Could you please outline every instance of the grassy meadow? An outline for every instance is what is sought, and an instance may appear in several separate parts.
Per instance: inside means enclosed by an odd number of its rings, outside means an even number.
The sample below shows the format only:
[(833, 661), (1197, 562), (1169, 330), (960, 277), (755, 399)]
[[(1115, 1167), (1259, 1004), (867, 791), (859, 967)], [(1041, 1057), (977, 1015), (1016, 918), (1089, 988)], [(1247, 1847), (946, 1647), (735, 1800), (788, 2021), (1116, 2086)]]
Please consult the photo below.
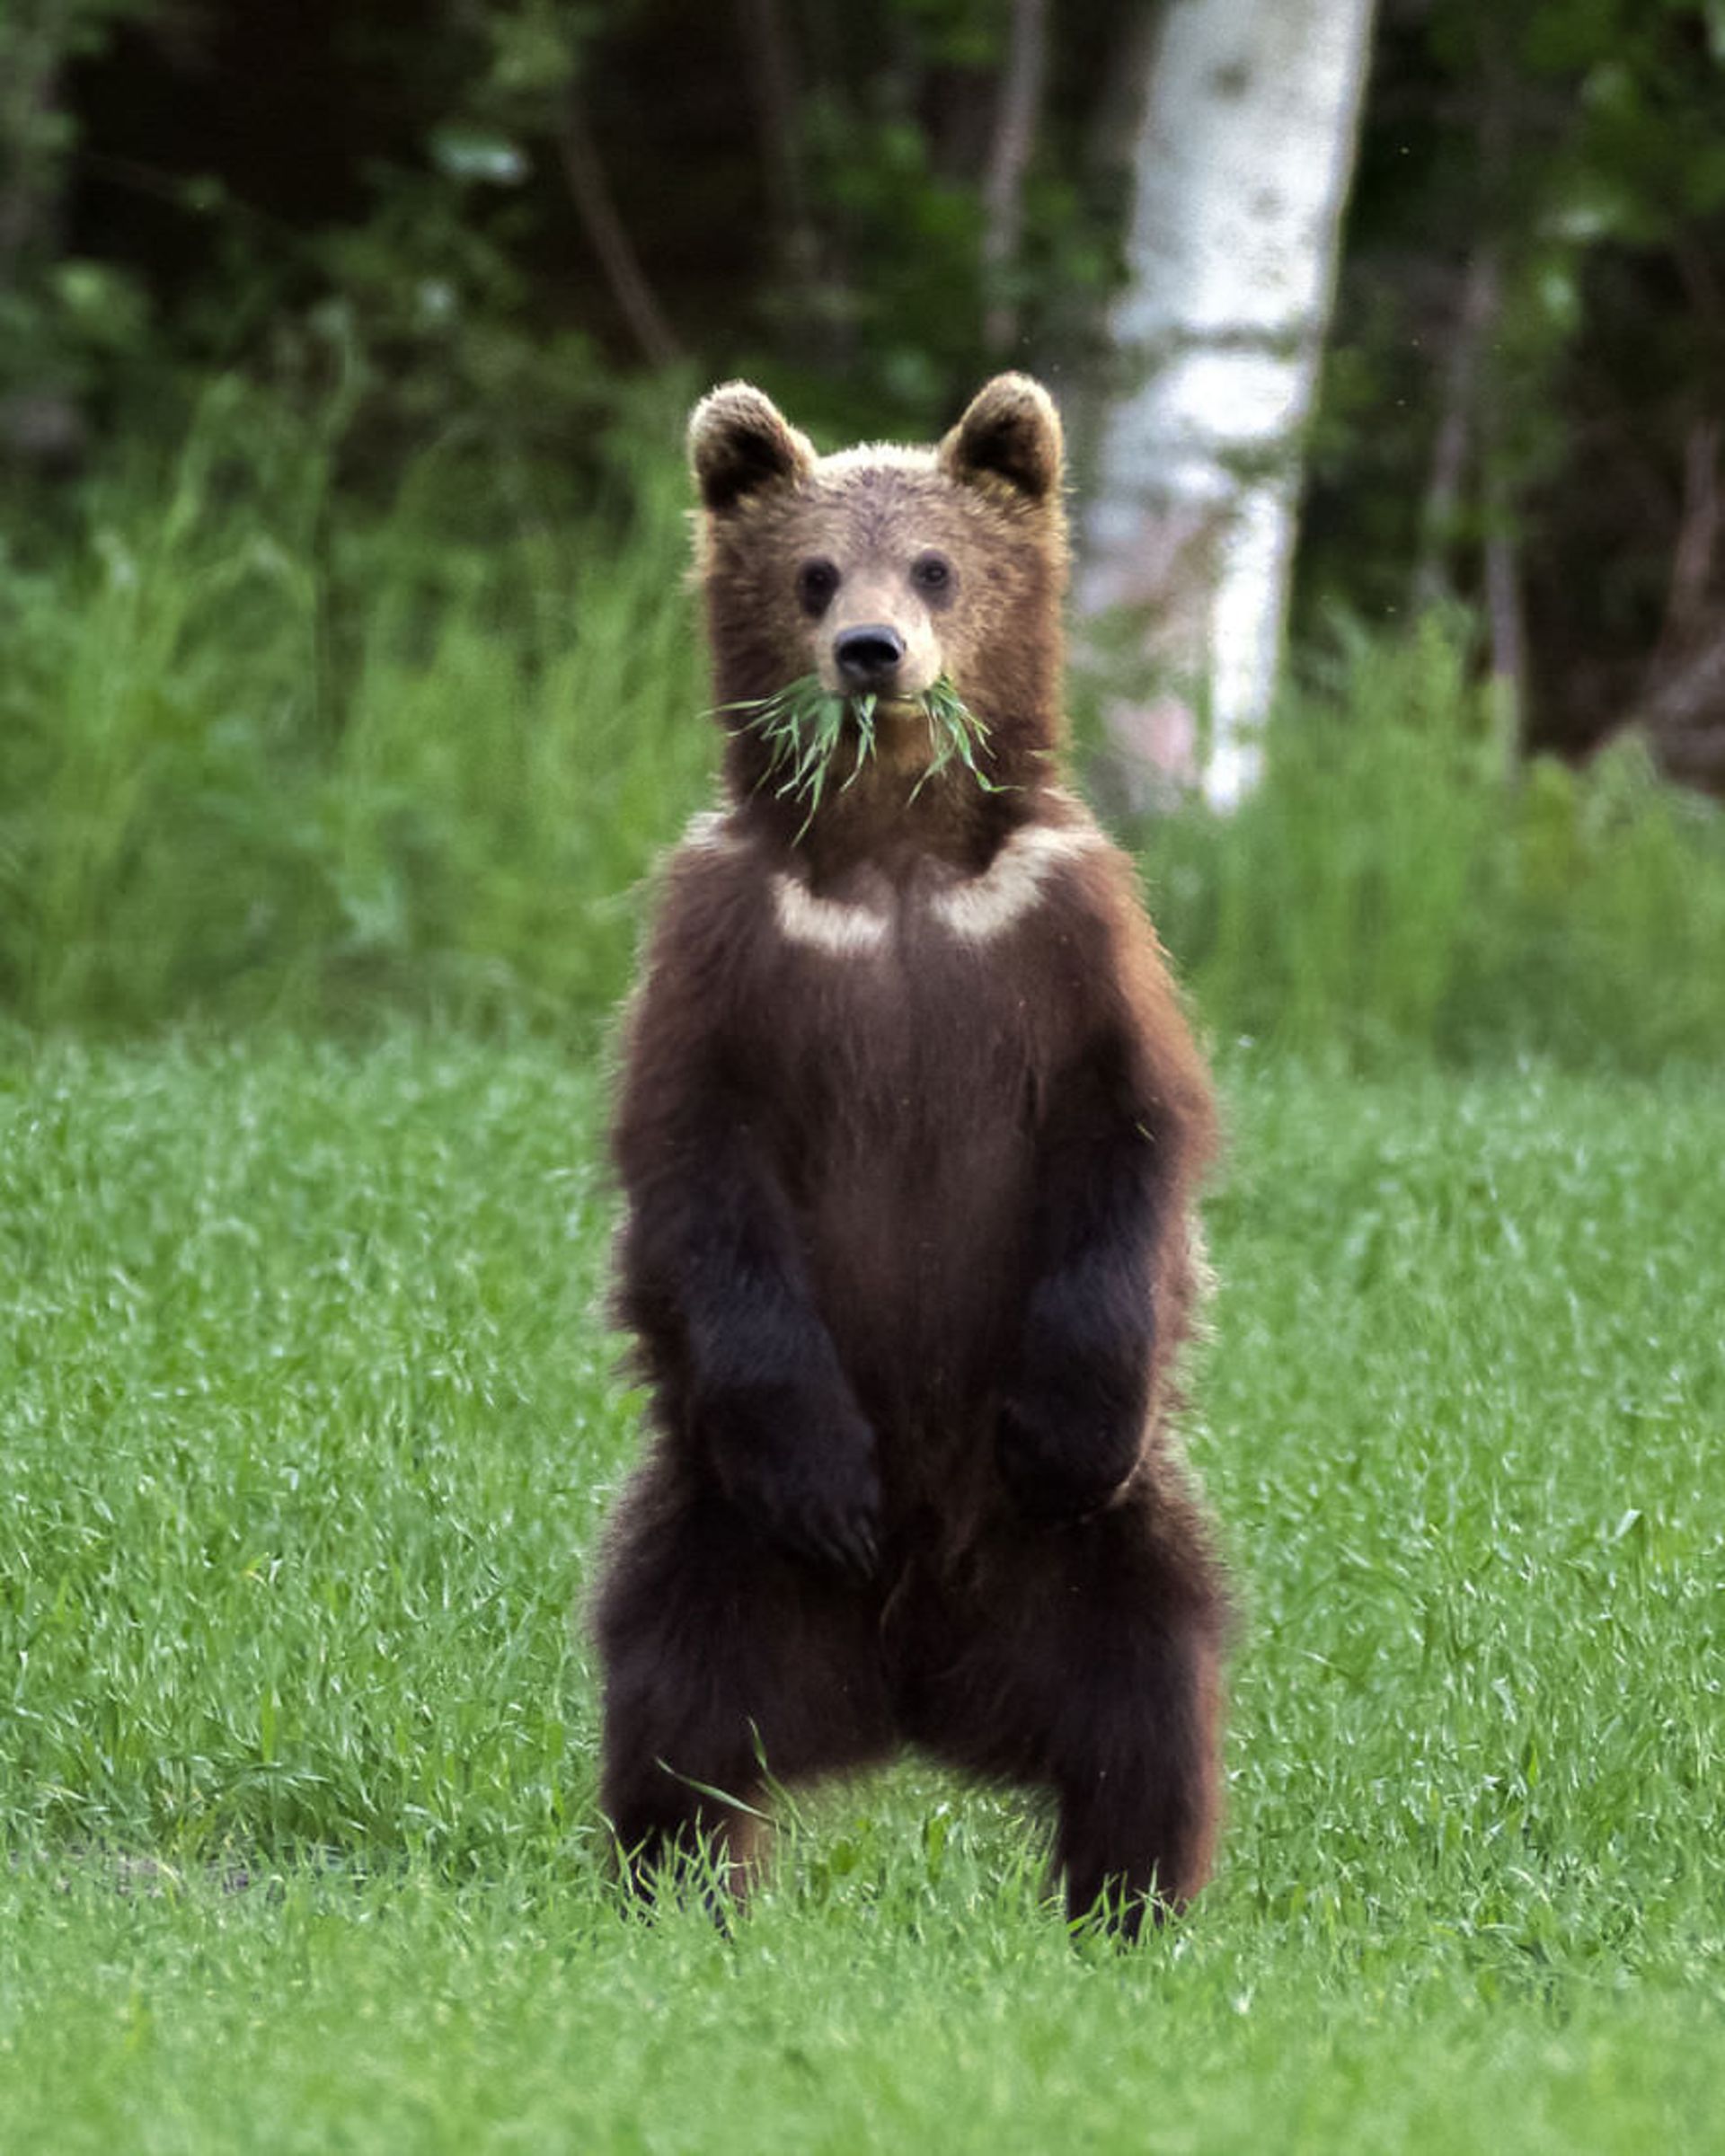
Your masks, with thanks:
[(241, 1045), (105, 1045), (13, 1034), (0, 1069), (0, 2149), (31, 2151), (901, 2150), (1703, 2152), (1725, 2116), (1725, 1846), (1721, 1842), (1725, 1244), (1718, 1227), (1725, 1099), (1703, 1072), (1642, 1079), (1538, 1065), (1361, 1077), (1236, 1049), (1225, 1063), (1232, 1153), (1209, 1216), (1223, 1284), (1190, 1433), (1246, 1591), (1230, 1746), (1232, 1819), (1218, 1880), (1191, 1919), (1130, 1955), (1071, 1942), (1042, 1888), (1036, 1828), (1011, 1800), (905, 1766), (804, 1802), (786, 1824), (776, 1881), (729, 1940), (694, 1913), (632, 1922), (606, 1882), (593, 1804), (594, 1683), (578, 1614), (597, 1525), (632, 1446), (633, 1411), (594, 1313), (607, 1218), (594, 1166), (599, 1087), (588, 1056), (392, 1028), (361, 1047), (260, 1032)]

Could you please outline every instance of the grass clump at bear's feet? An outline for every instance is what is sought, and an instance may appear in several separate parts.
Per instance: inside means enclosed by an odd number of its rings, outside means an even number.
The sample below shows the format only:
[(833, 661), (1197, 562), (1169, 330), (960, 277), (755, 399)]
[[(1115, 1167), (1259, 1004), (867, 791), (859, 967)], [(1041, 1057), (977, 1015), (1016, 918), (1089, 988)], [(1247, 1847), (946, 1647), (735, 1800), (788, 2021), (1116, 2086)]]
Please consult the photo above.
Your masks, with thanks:
[(792, 799), (806, 806), (805, 831), (832, 785), (841, 791), (854, 782), (875, 755), (882, 705), (889, 702), (915, 704), (927, 723), (929, 760), (912, 789), (912, 797), (956, 763), (986, 792), (999, 790), (978, 757), (987, 753), (987, 730), (944, 676), (914, 699), (888, 700), (873, 694), (846, 694), (827, 690), (818, 676), (811, 673), (789, 684), (770, 696), (721, 706), (721, 715), (739, 714), (741, 726), (759, 736), (769, 750), (765, 779), (780, 797)]

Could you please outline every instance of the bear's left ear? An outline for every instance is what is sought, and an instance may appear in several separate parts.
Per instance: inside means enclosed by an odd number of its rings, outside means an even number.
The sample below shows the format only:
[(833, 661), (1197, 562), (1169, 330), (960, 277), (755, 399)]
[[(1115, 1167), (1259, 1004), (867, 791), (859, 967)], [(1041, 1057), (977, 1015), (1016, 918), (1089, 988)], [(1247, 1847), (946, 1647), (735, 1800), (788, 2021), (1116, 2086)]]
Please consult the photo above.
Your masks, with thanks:
[(1063, 433), (1057, 409), (1046, 390), (1029, 376), (1011, 372), (994, 378), (978, 392), (957, 425), (940, 445), (940, 462), (948, 474), (961, 484), (997, 480), (1038, 502), (1057, 494), (1063, 470)]
[(730, 382), (712, 391), (697, 404), (691, 417), (688, 437), (690, 461), (704, 506), (714, 512), (729, 509), (740, 497), (771, 485), (794, 481), (811, 470), (816, 461), (814, 448), (807, 437), (790, 425), (765, 393), (744, 382)]

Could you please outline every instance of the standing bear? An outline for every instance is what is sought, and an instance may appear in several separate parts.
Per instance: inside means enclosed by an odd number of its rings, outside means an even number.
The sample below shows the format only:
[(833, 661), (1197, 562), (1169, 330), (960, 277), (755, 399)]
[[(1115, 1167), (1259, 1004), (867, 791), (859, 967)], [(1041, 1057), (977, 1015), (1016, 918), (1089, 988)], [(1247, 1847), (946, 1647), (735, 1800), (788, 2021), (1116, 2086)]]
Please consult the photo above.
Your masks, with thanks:
[(636, 1882), (701, 1843), (746, 1887), (766, 1787), (877, 1763), (902, 1746), (1051, 1798), (1067, 1909), (1136, 1932), (1146, 1913), (1184, 1904), (1206, 1878), (1218, 1818), (1225, 1586), (1170, 1426), (1172, 1362), (1191, 1322), (1199, 1262), (1191, 1205), (1216, 1132), (1211, 1091), (1128, 864), (1060, 782), (1062, 602), (1067, 562), (1060, 421), (1039, 384), (1011, 374), (987, 384), (938, 448), (870, 446), (824, 457), (752, 386), (721, 386), (694, 410), (689, 444), (702, 508), (699, 556), (725, 752), (723, 808), (697, 817), (674, 857), (629, 1023), (612, 1149), (624, 1200), (616, 1303), (650, 1397), (651, 1444), (610, 1522), (596, 1609), (604, 1684), (603, 1807)]

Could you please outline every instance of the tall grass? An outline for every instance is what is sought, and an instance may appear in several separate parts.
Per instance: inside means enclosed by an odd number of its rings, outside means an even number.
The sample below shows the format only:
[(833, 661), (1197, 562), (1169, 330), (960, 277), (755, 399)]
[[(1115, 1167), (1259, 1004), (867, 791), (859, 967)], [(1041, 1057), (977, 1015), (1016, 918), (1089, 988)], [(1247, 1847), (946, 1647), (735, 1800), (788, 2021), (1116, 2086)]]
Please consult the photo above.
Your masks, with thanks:
[[(481, 468), (459, 442), (428, 446), (388, 502), (364, 502), (346, 476), (351, 417), (338, 405), (308, 419), (225, 380), (172, 458), (126, 460), (85, 495), (77, 544), (0, 552), (0, 1010), (32, 1027), (136, 1030), (189, 1021), (352, 1025), (394, 1010), (588, 1040), (627, 977), (645, 872), (708, 785), (716, 740), (687, 593), (686, 490), (672, 406), (649, 406), (593, 447), (590, 486), (505, 463)], [(1340, 634), (1291, 692), (1269, 732), (1265, 783), (1231, 819), (1188, 808), (1136, 832), (1156, 915), (1211, 1028), (1366, 1065), (1413, 1052), (1471, 1060), (1530, 1051), (1637, 1068), (1725, 1051), (1725, 825), (1714, 808), (1660, 786), (1632, 748), (1614, 751), (1584, 773), (1508, 757), (1452, 626), (1431, 621), (1409, 639)]]
[(0, 689), (0, 998), (29, 1024), (142, 1027), (188, 1016), (323, 1021), (400, 1004), (469, 1021), (581, 1025), (615, 990), (634, 938), (632, 890), (654, 849), (703, 790), (712, 743), (685, 590), (684, 479), (673, 455), (621, 442), (600, 464), (601, 482), (578, 514), (553, 515), (528, 473), (500, 473), (473, 501), (469, 533), (453, 527), (438, 449), (420, 458), (393, 504), (359, 514), (335, 486), (336, 445), (236, 384), (221, 384), (166, 468), (135, 467), (92, 493), (80, 558), (42, 570), (0, 558), (0, 628), (13, 658)]
[(1289, 691), (1268, 734), (1265, 780), (1241, 810), (1224, 819), (1190, 807), (1138, 831), (1153, 909), (1216, 1029), (1366, 1067), (1416, 1051), (1463, 1062), (1540, 1052), (1566, 1062), (1647, 1070), (1667, 1060), (1725, 1056), (1725, 818), (1714, 805), (1662, 784), (1638, 744), (1620, 743), (1579, 772), (1544, 757), (1519, 765), (1498, 729), (1489, 694), (1470, 679), (1461, 624), (1431, 617), (1411, 638), (1376, 639), (1342, 631), (1331, 653)]

